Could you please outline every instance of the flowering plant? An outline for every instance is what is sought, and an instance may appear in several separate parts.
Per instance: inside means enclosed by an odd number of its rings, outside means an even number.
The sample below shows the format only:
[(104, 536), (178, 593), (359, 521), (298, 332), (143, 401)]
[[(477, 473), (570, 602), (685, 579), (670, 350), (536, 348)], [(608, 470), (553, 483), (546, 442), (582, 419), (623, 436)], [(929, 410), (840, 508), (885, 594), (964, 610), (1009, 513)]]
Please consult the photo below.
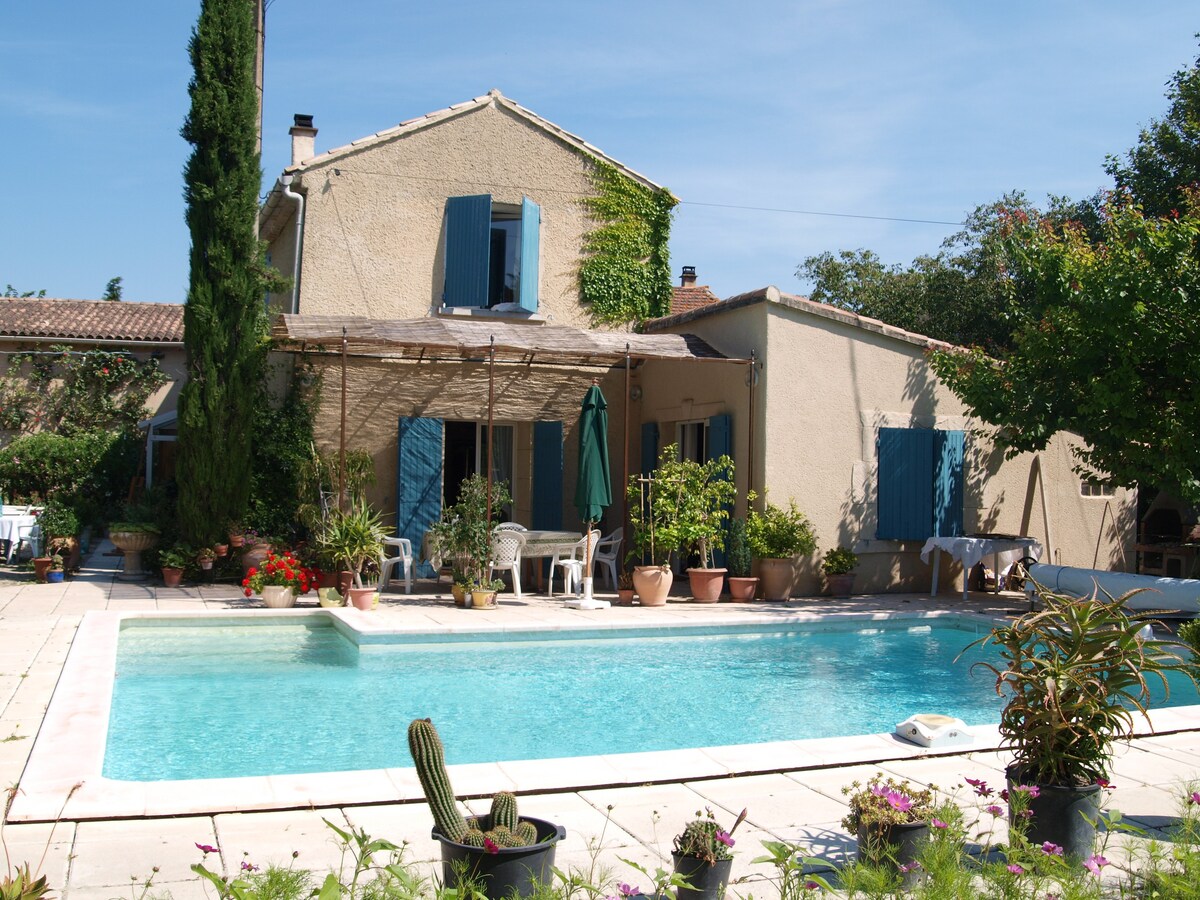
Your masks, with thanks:
[(679, 855), (698, 858), (712, 865), (720, 860), (732, 858), (732, 848), (735, 842), (731, 834), (745, 820), (747, 812), (744, 808), (728, 832), (720, 828), (711, 809), (706, 809), (706, 815), (701, 818), (701, 813), (697, 811), (698, 818), (688, 823), (681, 834), (674, 837), (674, 852)]
[(261, 593), (265, 585), (291, 587), (299, 594), (305, 594), (316, 581), (316, 573), (304, 567), (289, 550), (281, 554), (268, 553), (261, 567), (251, 567), (242, 583), (245, 595), (249, 597), (254, 593)]
[(897, 781), (890, 777), (886, 778), (878, 772), (864, 786), (856, 780), (841, 790), (849, 799), (850, 811), (842, 821), (843, 826), (853, 833), (857, 831), (860, 824), (870, 827), (883, 827), (927, 821), (933, 816), (936, 787), (916, 789), (907, 780)]

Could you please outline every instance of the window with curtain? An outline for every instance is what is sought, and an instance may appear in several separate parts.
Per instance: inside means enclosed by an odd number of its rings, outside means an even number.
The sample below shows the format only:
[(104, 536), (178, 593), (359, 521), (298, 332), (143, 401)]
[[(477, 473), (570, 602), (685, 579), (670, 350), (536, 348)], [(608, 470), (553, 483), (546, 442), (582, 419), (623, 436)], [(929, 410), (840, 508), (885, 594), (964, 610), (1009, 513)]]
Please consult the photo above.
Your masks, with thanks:
[(448, 198), (446, 209), (446, 243), (443, 303), (446, 307), (465, 308), (500, 308), (536, 312), (538, 307), (538, 273), (540, 230), (540, 206), (526, 197), (520, 205), (494, 203), (490, 194)]

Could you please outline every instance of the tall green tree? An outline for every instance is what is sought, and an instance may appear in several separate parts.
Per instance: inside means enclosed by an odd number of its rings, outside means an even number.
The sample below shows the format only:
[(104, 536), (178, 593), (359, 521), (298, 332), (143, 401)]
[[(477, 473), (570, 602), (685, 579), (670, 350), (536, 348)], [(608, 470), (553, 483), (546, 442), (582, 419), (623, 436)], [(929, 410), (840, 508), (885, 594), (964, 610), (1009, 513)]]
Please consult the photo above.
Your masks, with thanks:
[(123, 279), (120, 275), (108, 280), (102, 299), (106, 301), (120, 301), (122, 298), (122, 283)]
[(1010, 454), (1043, 449), (1054, 434), (1064, 430), (1078, 434), (1085, 442), (1074, 449), (1080, 473), (1097, 480), (1125, 486), (1156, 484), (1192, 501), (1200, 501), (1200, 446), (1195, 430), (1200, 417), (1200, 260), (1200, 195), (1184, 194), (1182, 212), (1153, 218), (1121, 194), (1107, 206), (1098, 241), (1093, 242), (1080, 223), (1059, 224), (1048, 218), (1017, 211), (1003, 219), (1001, 237), (1015, 276), (1011, 282), (1032, 291), (1032, 303), (1014, 306), (1014, 347), (1003, 362), (976, 351), (933, 352), (931, 361), (937, 374), (967, 405), (973, 415), (996, 427), (995, 438)]
[(1183, 207), (1187, 191), (1191, 186), (1200, 185), (1200, 55), (1192, 66), (1176, 72), (1168, 84), (1167, 97), (1171, 104), (1164, 118), (1154, 120), (1141, 131), (1137, 144), (1122, 158), (1111, 156), (1107, 159), (1106, 170), (1114, 179), (1117, 189), (1129, 193), (1140, 204), (1147, 215), (1164, 216)]
[(240, 519), (246, 510), (251, 473), (251, 429), (254, 407), (262, 399), (266, 352), (266, 322), (262, 302), (267, 279), (254, 229), (261, 175), (256, 139), (257, 111), (254, 74), (255, 21), (253, 0), (204, 0), (188, 47), (194, 73), (188, 89), (192, 103), (181, 133), (193, 148), (185, 169), (186, 218), (191, 234), (190, 281), (184, 320), (188, 378), (179, 398), (178, 507), (183, 538), (195, 543), (211, 543), (229, 520)]

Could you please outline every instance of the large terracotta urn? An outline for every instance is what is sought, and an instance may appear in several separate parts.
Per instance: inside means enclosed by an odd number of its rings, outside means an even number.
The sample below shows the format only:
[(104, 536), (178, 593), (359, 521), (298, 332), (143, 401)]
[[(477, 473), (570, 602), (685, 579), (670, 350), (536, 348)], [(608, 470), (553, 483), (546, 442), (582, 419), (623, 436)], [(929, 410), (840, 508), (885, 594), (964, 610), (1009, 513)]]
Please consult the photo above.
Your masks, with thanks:
[(795, 576), (792, 558), (763, 558), (758, 560), (760, 582), (763, 599), (770, 601), (785, 601), (789, 599), (794, 588)]
[(634, 586), (641, 606), (664, 606), (673, 581), (673, 575), (669, 568), (658, 566), (635, 566), (633, 574)]

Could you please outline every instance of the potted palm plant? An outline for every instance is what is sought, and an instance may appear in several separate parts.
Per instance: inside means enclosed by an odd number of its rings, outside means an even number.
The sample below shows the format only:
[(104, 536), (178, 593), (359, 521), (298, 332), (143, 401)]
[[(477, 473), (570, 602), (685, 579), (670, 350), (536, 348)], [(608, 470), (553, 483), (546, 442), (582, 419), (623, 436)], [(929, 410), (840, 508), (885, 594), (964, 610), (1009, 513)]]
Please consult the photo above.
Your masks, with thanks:
[(752, 553), (758, 560), (763, 597), (767, 600), (787, 600), (791, 595), (795, 581), (794, 561), (796, 557), (813, 553), (817, 547), (815, 531), (807, 518), (797, 507), (793, 498), (786, 509), (767, 502), (763, 511), (750, 510), (747, 520), (747, 537)]
[(1047, 841), (1063, 847), (1067, 855), (1082, 859), (1092, 852), (1102, 789), (1107, 783), (1114, 743), (1130, 738), (1136, 713), (1144, 717), (1150, 696), (1148, 678), (1157, 679), (1167, 690), (1166, 671), (1180, 671), (1195, 682), (1194, 671), (1174, 650), (1180, 645), (1142, 636), (1147, 621), (1131, 617), (1126, 604), (1134, 592), (1115, 599), (1077, 598), (1057, 594), (1036, 586), (1042, 607), (996, 628), (968, 646), (997, 649), (1004, 664), (976, 663), (996, 675), (996, 691), (1008, 698), (1001, 716), (1000, 735), (1014, 758), (1006, 770), (1010, 794), (1019, 787), (1030, 797), (1026, 835), (1032, 844)]
[(370, 608), (374, 588), (364, 586), (365, 566), (368, 560), (378, 560), (382, 553), (384, 535), (380, 516), (364, 503), (355, 505), (345, 512), (336, 511), (331, 514), (317, 540), (319, 550), (335, 560), (338, 567), (350, 573), (351, 586), (344, 591), (352, 604), (359, 595), (359, 603), (366, 602), (366, 608)]
[(729, 521), (729, 539), (726, 557), (730, 598), (734, 602), (747, 602), (753, 600), (759, 579), (751, 576), (752, 556), (746, 533), (746, 519), (735, 517)]
[(677, 900), (721, 900), (730, 882), (734, 841), (732, 834), (746, 818), (747, 810), (743, 809), (730, 829), (726, 831), (720, 828), (711, 809), (704, 815), (697, 811), (697, 818), (687, 824), (682, 832), (674, 838), (672, 855), (675, 873), (687, 884), (677, 888)]
[(666, 447), (656, 477), (669, 486), (678, 485), (677, 534), (678, 546), (693, 552), (699, 564), (688, 568), (689, 583), (693, 598), (698, 602), (713, 603), (719, 601), (727, 569), (714, 567), (713, 552), (725, 548), (726, 524), (737, 492), (733, 480), (733, 461), (726, 455), (700, 463), (687, 459), (677, 459), (675, 446)]
[(858, 561), (858, 556), (849, 549), (840, 546), (827, 552), (822, 563), (822, 567), (829, 593), (834, 596), (849, 596), (853, 591), (855, 576), (854, 570)]

